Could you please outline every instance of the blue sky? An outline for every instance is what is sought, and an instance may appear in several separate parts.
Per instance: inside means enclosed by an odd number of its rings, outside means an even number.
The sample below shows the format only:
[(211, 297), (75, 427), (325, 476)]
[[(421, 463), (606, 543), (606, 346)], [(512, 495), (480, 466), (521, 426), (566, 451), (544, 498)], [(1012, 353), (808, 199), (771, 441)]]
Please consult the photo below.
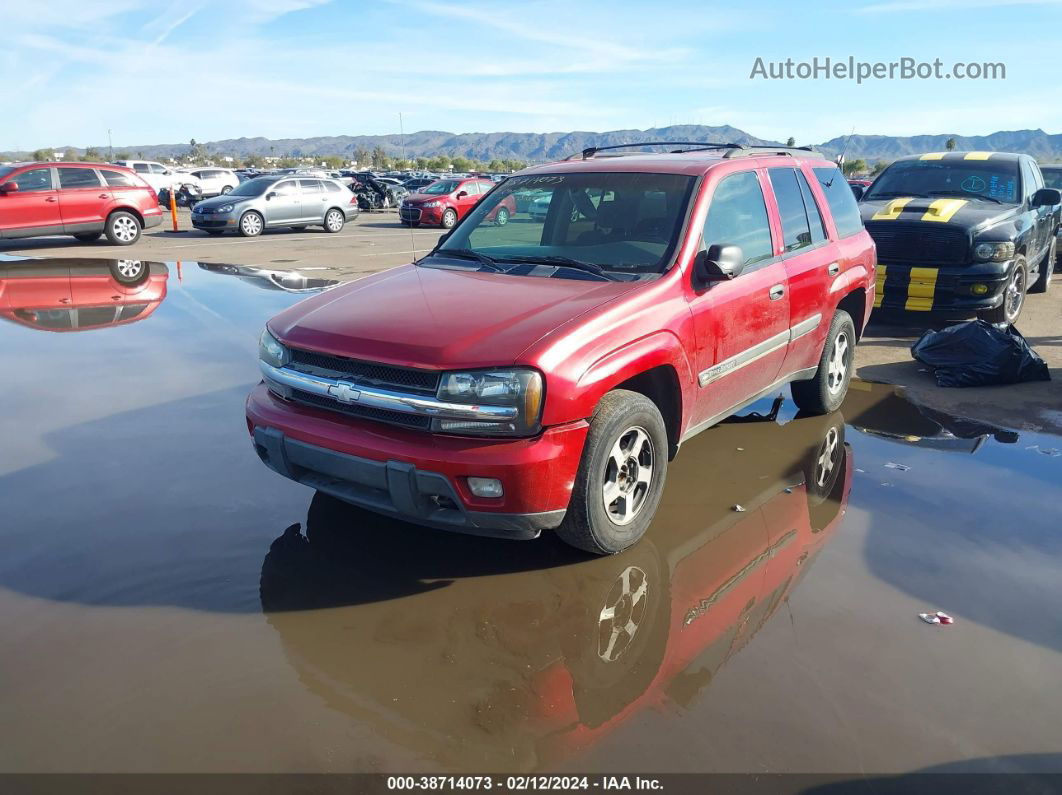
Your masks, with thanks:
[[(758, 136), (816, 143), (839, 134), (989, 133), (996, 130), (1034, 128), (1061, 133), (1062, 0), (850, 0), (799, 6), (782, 2), (734, 3), (523, 0), (509, 3), (472, 0), (176, 0), (50, 0), (36, 3), (9, 1), (2, 15), (5, 33), (0, 65), (6, 112), (0, 128), (0, 149), (103, 145), (111, 128), (115, 147), (261, 135), (274, 138), (398, 132), (400, 111), (407, 132), (429, 128), (457, 132), (604, 130), (684, 123), (731, 124)], [(866, 60), (1001, 61), (1008, 67), (1006, 81), (874, 81), (862, 84), (830, 80), (750, 81), (754, 61), (851, 56)]]

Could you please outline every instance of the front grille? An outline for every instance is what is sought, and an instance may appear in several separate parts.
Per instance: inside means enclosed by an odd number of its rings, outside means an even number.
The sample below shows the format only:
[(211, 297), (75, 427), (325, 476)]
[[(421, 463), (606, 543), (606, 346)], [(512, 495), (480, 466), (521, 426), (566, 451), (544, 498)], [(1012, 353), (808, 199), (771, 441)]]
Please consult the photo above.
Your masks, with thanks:
[(967, 261), (969, 246), (967, 234), (964, 229), (944, 226), (937, 228), (926, 223), (893, 221), (869, 221), (865, 226), (875, 242), (879, 261), (904, 264), (923, 263), (938, 265), (950, 265), (961, 264)]
[(420, 208), (414, 207), (404, 207), (400, 209), (400, 214), (403, 220), (415, 221), (420, 219), (422, 212)]
[(332, 399), (299, 390), (292, 390), (291, 399), (298, 403), (341, 413), (349, 416), (382, 422), (409, 428), (428, 430), (430, 426), (430, 418), (425, 416), (413, 415), (354, 404), (344, 404)]
[(360, 384), (391, 388), (434, 396), (438, 388), (439, 374), (435, 371), (396, 367), (351, 359), (298, 349), (292, 349), (289, 367), (303, 372), (348, 380)]

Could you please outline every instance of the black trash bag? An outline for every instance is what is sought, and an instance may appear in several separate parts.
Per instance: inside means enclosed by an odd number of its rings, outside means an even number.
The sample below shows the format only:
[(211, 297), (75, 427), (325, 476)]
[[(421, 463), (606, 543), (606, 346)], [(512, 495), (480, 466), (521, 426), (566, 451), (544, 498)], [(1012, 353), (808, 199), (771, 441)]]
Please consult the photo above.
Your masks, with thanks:
[(912, 357), (933, 368), (937, 384), (942, 387), (966, 387), (1050, 380), (1049, 371), (1044, 361), (1035, 353), (1021, 334), (1012, 325), (1003, 330), (980, 319), (950, 326), (938, 331), (926, 330), (911, 348)]

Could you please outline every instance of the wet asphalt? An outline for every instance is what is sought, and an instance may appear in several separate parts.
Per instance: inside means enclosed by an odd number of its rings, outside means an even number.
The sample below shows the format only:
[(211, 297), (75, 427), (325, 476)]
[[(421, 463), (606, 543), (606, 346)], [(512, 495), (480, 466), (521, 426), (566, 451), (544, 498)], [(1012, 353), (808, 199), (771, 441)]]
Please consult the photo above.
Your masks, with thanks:
[[(894, 387), (856, 381), (841, 411), (826, 417), (798, 417), (790, 400), (766, 401), (684, 445), (673, 465), (659, 513), (643, 542), (614, 558), (586, 558), (546, 535), (533, 542), (511, 542), (426, 531), (349, 506), (277, 476), (257, 461), (244, 423), (243, 400), (257, 379), (256, 339), (267, 318), (303, 297), (277, 277), (188, 263), (155, 263), (155, 298), (117, 289), (101, 311), (90, 260), (0, 261), (0, 403), (4, 426), (0, 471), (0, 713), (0, 772), (338, 772), (483, 771), (900, 773), (921, 770), (1062, 770), (1062, 719), (1057, 689), (1062, 673), (1062, 545), (1058, 517), (1062, 438), (977, 423), (913, 405)], [(48, 278), (66, 304), (36, 312), (29, 278)], [(954, 616), (952, 626), (925, 625), (917, 615), (935, 609)]]

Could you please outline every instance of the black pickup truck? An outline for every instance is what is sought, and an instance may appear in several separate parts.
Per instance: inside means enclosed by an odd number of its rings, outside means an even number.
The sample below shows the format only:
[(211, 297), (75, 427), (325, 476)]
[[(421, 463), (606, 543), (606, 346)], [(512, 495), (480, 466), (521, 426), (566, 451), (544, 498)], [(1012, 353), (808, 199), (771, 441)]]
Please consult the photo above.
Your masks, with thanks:
[(877, 289), (874, 308), (888, 312), (928, 312), (953, 317), (979, 315), (990, 322), (1013, 323), (1020, 314), (1027, 291), (1043, 292), (1048, 289), (1055, 262), (1062, 197), (1057, 189), (1047, 188), (1037, 162), (1029, 155), (994, 152), (945, 152), (904, 157), (891, 164), (862, 195), (860, 205), (864, 224), (877, 245)]

